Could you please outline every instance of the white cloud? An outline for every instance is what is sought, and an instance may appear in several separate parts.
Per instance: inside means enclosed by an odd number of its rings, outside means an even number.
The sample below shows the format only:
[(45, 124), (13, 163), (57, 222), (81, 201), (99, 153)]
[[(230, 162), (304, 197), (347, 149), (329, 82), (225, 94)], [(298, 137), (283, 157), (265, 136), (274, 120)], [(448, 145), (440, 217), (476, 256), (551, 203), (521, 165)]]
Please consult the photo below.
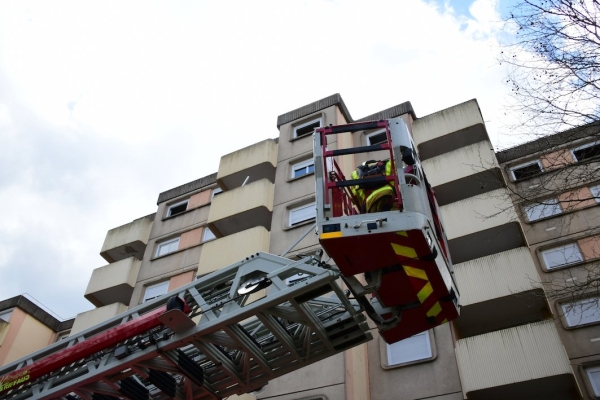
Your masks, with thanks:
[(92, 308), (82, 297), (92, 269), (105, 264), (98, 254), (107, 230), (155, 211), (158, 193), (216, 171), (220, 156), (277, 134), (276, 116), (339, 91), (354, 117), (358, 118), (405, 101), (411, 101), (419, 117), (473, 98), (478, 98), (491, 135), (495, 136), (501, 116), (498, 101), (507, 91), (502, 84), (503, 72), (496, 62), (498, 1), (475, 0), (470, 8), (473, 18), (458, 14), (451, 8), (424, 1), (318, 1), (286, 2), (267, 0), (252, 2), (61, 2), (0, 2), (0, 133), (5, 140), (0, 151), (0, 206), (12, 214), (0, 220), (0, 292), (4, 298), (27, 291), (60, 315), (67, 316)]

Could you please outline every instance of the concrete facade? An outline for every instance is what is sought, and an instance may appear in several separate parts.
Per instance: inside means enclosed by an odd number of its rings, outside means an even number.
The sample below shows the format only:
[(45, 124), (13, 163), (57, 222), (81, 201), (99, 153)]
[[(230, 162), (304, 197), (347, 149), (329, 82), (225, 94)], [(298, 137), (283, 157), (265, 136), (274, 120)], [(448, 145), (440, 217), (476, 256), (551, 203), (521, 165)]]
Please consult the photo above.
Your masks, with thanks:
[(45, 347), (67, 336), (70, 332), (73, 325), (74, 319), (63, 321), (52, 315), (39, 305), (24, 295), (13, 297), (0, 302), (0, 366), (8, 364)]
[[(400, 117), (407, 123), (422, 159), (423, 166), (438, 197), (463, 305), (461, 318), (391, 346), (385, 343), (371, 324), (374, 340), (272, 381), (258, 393), (243, 398), (288, 400), (479, 399), (575, 399), (585, 397), (581, 377), (586, 371), (571, 366), (576, 359), (593, 366), (592, 357), (600, 332), (596, 326), (568, 329), (556, 324), (560, 320), (555, 304), (544, 297), (541, 277), (546, 273), (539, 262), (539, 252), (552, 243), (575, 239), (586, 257), (593, 260), (597, 241), (583, 234), (593, 223), (585, 219), (597, 214), (592, 203), (568, 214), (573, 216), (570, 230), (557, 232), (521, 223), (522, 207), (506, 184), (512, 185), (502, 157), (494, 155), (476, 99), (419, 118), (408, 101), (357, 120), (352, 118), (339, 93), (278, 116), (279, 136), (223, 156), (216, 173), (159, 194), (156, 213), (109, 231), (100, 253), (110, 264), (94, 272), (85, 295), (98, 309), (77, 316), (74, 329), (81, 330), (211, 272), (259, 251), (295, 258), (320, 249), (314, 230), (314, 218), (294, 219), (297, 211), (315, 202), (314, 174), (309, 166), (312, 158), (312, 130), (316, 126)], [(340, 135), (327, 146), (332, 149), (367, 145), (373, 130)], [(340, 167), (346, 176), (364, 160), (388, 158), (384, 152), (371, 152), (348, 157)], [(574, 197), (591, 191), (578, 187), (570, 188)]]
[[(598, 235), (600, 227), (600, 214), (598, 193), (594, 188), (600, 185), (600, 160), (592, 150), (585, 158), (577, 149), (586, 148), (593, 149), (597, 142), (598, 126), (590, 125), (536, 140), (498, 153), (497, 156), (527, 239), (534, 264), (547, 295), (548, 310), (553, 316), (557, 333), (565, 349), (578, 384), (579, 395), (586, 399), (600, 399), (600, 379), (595, 372), (600, 365), (600, 311), (597, 300), (599, 295), (597, 287), (594, 283), (598, 278), (598, 259), (600, 255), (600, 243)], [(543, 214), (537, 214), (531, 209), (545, 207)], [(522, 175), (527, 167), (531, 171)]]

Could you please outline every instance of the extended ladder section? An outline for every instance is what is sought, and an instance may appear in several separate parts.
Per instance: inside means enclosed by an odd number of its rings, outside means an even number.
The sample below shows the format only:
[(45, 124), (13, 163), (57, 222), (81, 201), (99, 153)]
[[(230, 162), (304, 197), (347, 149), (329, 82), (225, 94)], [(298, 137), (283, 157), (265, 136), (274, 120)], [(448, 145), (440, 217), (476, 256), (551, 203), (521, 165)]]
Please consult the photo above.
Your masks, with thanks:
[(333, 355), (372, 339), (360, 305), (345, 294), (336, 282), (340, 272), (329, 268), (316, 257), (295, 261), (264, 253), (258, 253), (240, 262), (197, 280), (169, 294), (149, 302), (0, 369), (0, 399), (99, 399), (217, 399), (258, 390), (272, 379)]
[[(377, 325), (383, 338), (389, 343), (398, 341), (456, 318), (459, 314), (459, 294), (455, 283), (444, 230), (435, 196), (427, 181), (407, 126), (401, 118), (318, 128), (314, 138), (315, 173), (316, 179), (317, 227), (321, 244), (343, 274), (343, 279)], [(340, 138), (333, 135), (380, 130), (385, 133), (385, 140), (381, 144), (351, 148), (339, 148), (340, 144), (350, 142), (353, 138)], [(350, 155), (378, 151), (388, 159), (381, 161), (370, 160), (362, 164), (347, 178), (339, 165), (349, 167), (355, 158), (347, 161)], [(328, 138), (331, 143), (336, 149), (328, 149)], [(364, 298), (369, 294), (374, 297), (369, 301)]]

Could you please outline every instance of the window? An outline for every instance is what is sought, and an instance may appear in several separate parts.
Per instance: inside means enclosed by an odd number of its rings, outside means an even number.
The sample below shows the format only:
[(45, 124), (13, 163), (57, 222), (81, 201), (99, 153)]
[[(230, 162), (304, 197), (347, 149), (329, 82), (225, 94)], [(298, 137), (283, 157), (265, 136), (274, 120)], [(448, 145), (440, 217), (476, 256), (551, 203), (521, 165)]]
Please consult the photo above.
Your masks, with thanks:
[(582, 255), (576, 243), (568, 244), (541, 251), (542, 256), (547, 269), (551, 269), (576, 263), (583, 261)]
[(426, 331), (392, 344), (387, 344), (387, 365), (390, 366), (398, 365), (426, 359), (430, 359), (433, 357), (429, 331)]
[(289, 216), (289, 225), (293, 226), (312, 219), (316, 217), (316, 211), (315, 207), (316, 205), (314, 202), (309, 204), (290, 209)]
[(585, 368), (585, 371), (589, 380), (592, 389), (595, 396), (599, 397), (600, 395), (600, 366), (595, 366), (597, 367), (591, 367)]
[(541, 164), (538, 160), (518, 165), (510, 168), (510, 172), (513, 180), (518, 180), (527, 178), (538, 174), (543, 171)]
[(185, 200), (180, 202), (179, 202), (172, 205), (168, 208), (166, 217), (169, 217), (174, 215), (179, 214), (187, 210), (187, 208), (189, 200)]
[(219, 187), (216, 187), (218, 188), (213, 189), (211, 196), (211, 200), (216, 196), (224, 191)]
[(180, 237), (173, 239), (160, 243), (157, 248), (156, 252), (155, 257), (157, 257), (168, 254), (174, 252), (178, 250), (179, 243)]
[(597, 141), (583, 145), (571, 150), (573, 156), (575, 160), (579, 162), (582, 161), (600, 156), (600, 141)]
[(293, 138), (297, 138), (312, 134), (317, 127), (318, 129), (321, 125), (321, 119), (319, 118), (314, 120), (313, 120), (297, 126), (294, 129)]
[(528, 221), (532, 222), (537, 220), (555, 215), (560, 214), (562, 211), (559, 204), (557, 198), (552, 198), (550, 199), (544, 200), (539, 204), (535, 204), (524, 207), (524, 211), (527, 216)]
[(381, 130), (379, 131), (373, 132), (367, 135), (367, 145), (374, 145), (383, 143), (387, 142), (387, 137), (386, 132), (385, 130)]
[(0, 320), (2, 320), (6, 322), (10, 322), (11, 314), (12, 316), (13, 309), (9, 309), (9, 310), (0, 311)]
[(594, 297), (572, 302), (564, 303), (559, 306), (563, 309), (562, 310), (566, 325), (570, 327), (574, 327), (593, 323), (600, 322), (600, 298)]
[(306, 160), (292, 165), (291, 170), (291, 178), (293, 179), (301, 177), (310, 174), (314, 173), (314, 162), (311, 158), (310, 160)]
[(205, 227), (203, 234), (203, 242), (205, 242), (211, 240), (216, 239), (216, 237), (212, 231), (207, 227)]
[(600, 202), (600, 186), (595, 186), (589, 188), (591, 192), (593, 197), (594, 197), (596, 202)]
[(165, 281), (160, 283), (148, 286), (145, 291), (144, 295), (143, 302), (146, 302), (158, 297), (168, 292), (169, 281)]

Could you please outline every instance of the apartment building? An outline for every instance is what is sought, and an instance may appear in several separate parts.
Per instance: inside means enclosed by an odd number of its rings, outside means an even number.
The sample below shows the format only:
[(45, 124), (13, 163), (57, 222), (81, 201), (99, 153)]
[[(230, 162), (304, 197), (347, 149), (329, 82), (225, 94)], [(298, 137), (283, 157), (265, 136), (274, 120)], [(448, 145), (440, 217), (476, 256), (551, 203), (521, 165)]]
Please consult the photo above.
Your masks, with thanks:
[[(527, 245), (529, 224), (520, 224), (519, 211), (504, 184), (508, 172), (494, 154), (478, 104), (475, 99), (419, 118), (409, 101), (359, 119), (353, 119), (339, 93), (278, 116), (279, 135), (222, 157), (216, 173), (159, 194), (156, 212), (109, 231), (100, 252), (108, 264), (94, 270), (84, 296), (97, 308), (77, 316), (72, 331), (78, 332), (202, 276), (259, 251), (296, 258), (319, 250), (318, 238), (314, 233), (315, 195), (312, 132), (318, 126), (401, 117), (409, 126), (426, 172), (440, 204), (462, 302), (461, 318), (392, 345), (385, 344), (372, 325), (374, 340), (270, 382), (255, 398), (284, 400), (303, 399), (434, 399), (439, 400), (480, 399), (579, 399), (581, 395), (571, 360), (596, 345), (593, 340), (579, 350), (580, 337), (571, 336), (572, 350), (564, 351), (565, 332), (572, 334), (553, 319), (557, 309), (546, 301), (540, 275), (546, 274), (534, 252)], [(330, 149), (370, 145), (382, 140), (380, 130), (341, 134), (328, 144)], [(364, 160), (387, 158), (374, 151), (343, 159), (340, 166), (346, 176)]]
[(20, 295), (0, 301), (0, 366), (8, 364), (68, 336), (73, 323), (74, 319), (64, 321), (51, 314), (38, 303), (24, 295)]
[(541, 282), (545, 285), (550, 310), (556, 318), (555, 325), (567, 353), (584, 398), (591, 399), (600, 397), (600, 314), (598, 291), (598, 259), (600, 255), (600, 213), (597, 206), (600, 201), (600, 158), (600, 144), (597, 125), (590, 125), (533, 141), (498, 153), (497, 156), (519, 215)]

